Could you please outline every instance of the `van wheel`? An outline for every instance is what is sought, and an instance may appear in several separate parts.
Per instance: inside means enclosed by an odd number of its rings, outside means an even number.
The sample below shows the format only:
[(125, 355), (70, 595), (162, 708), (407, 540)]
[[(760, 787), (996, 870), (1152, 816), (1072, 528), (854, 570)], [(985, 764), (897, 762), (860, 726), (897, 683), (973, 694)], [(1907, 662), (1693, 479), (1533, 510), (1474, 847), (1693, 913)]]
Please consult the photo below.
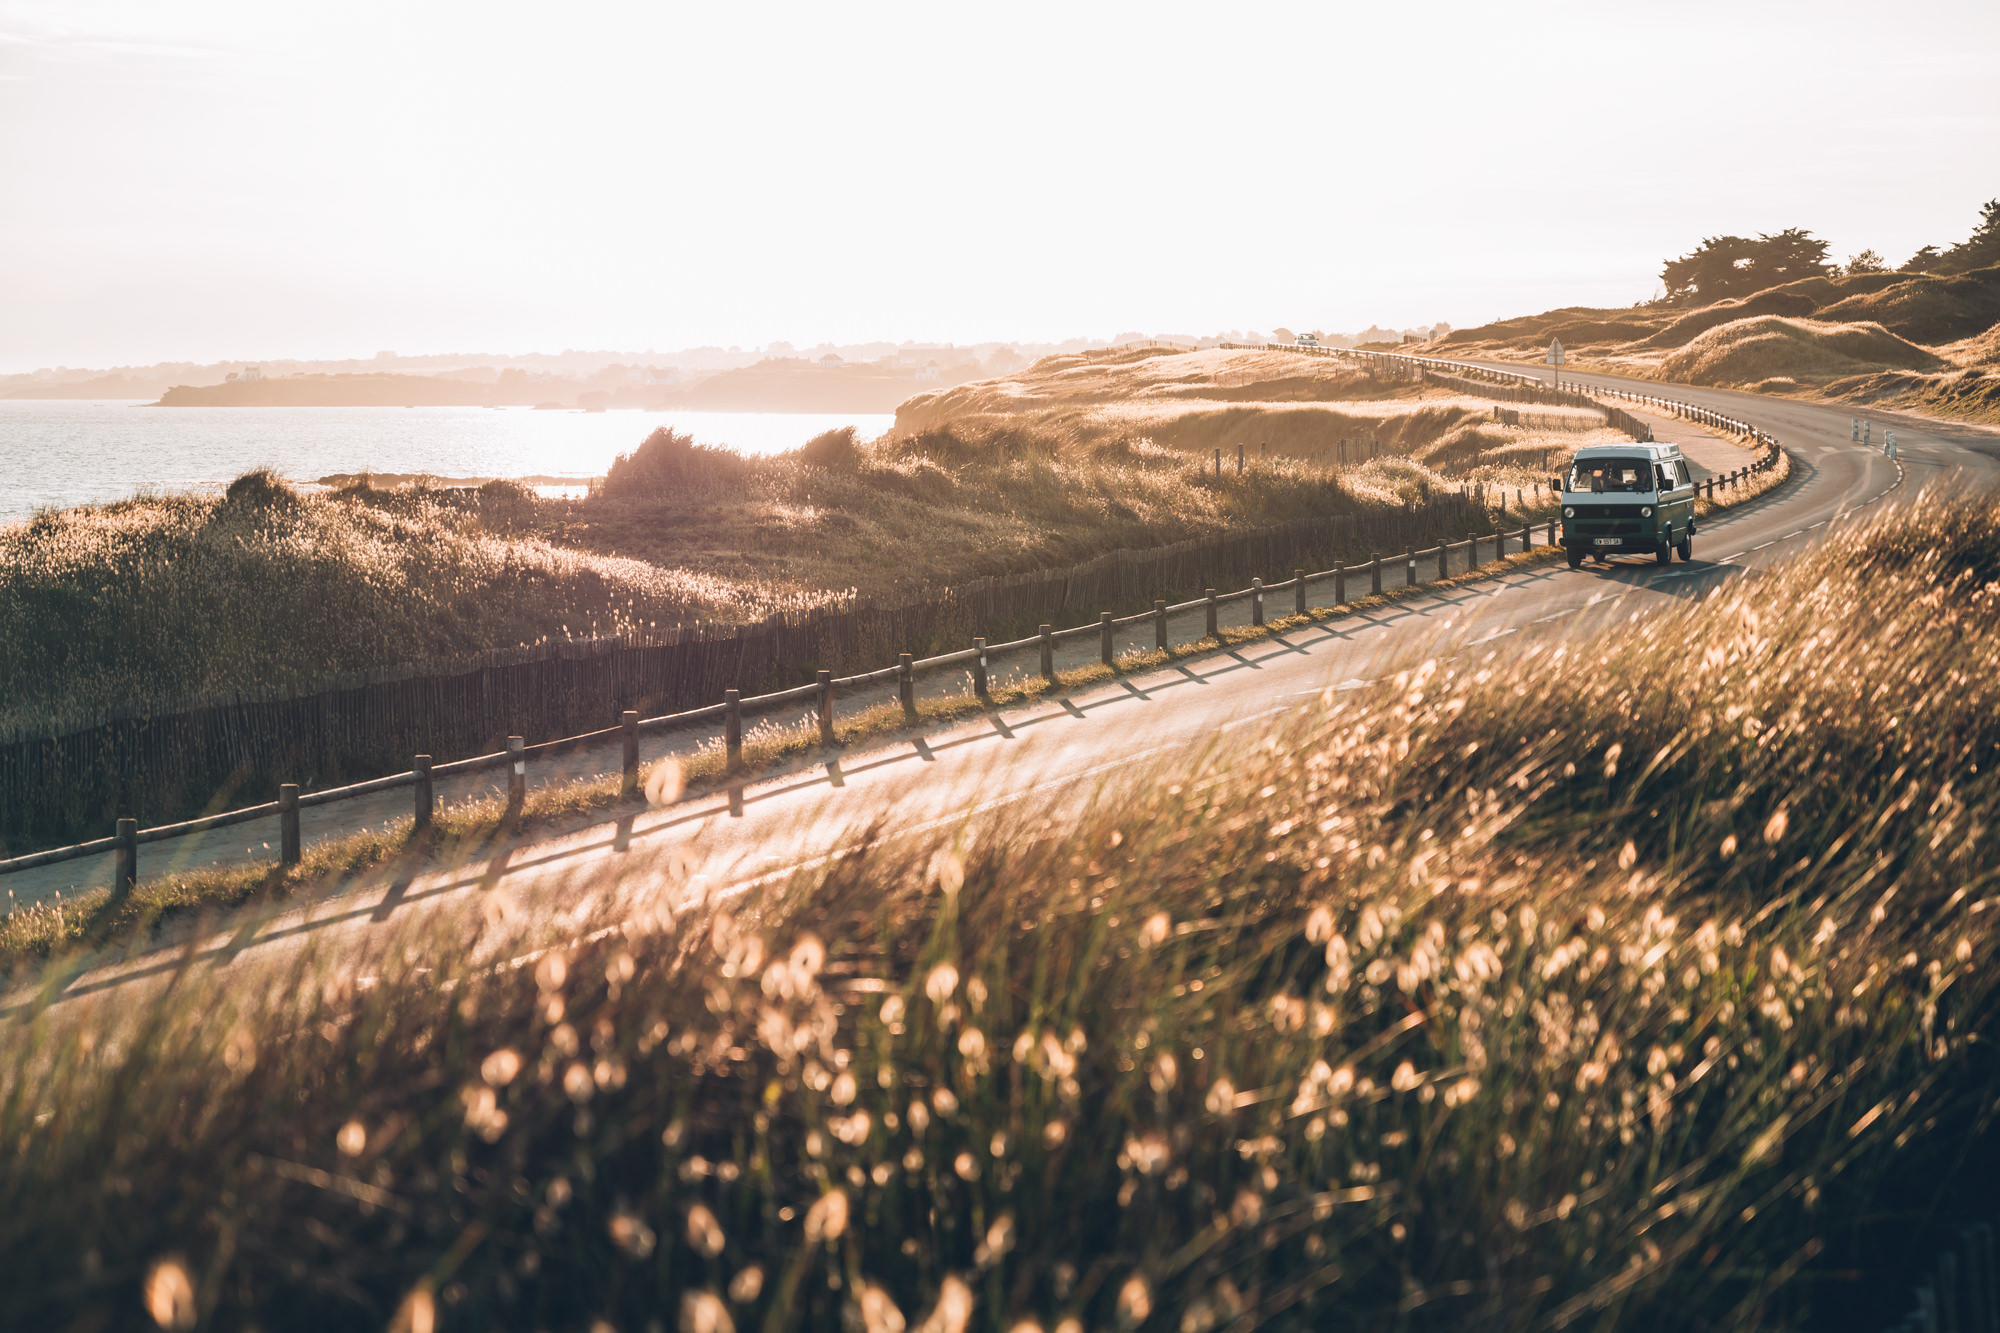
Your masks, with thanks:
[(1673, 556), (1673, 550), (1667, 546), (1662, 546), (1656, 549), (1656, 562), (1663, 565), (1671, 563)]
[(1566, 558), (1568, 567), (1572, 570), (1580, 568), (1584, 560), (1583, 552), (1578, 548), (1569, 546), (1566, 550)]
[(1680, 560), (1685, 563), (1692, 559), (1692, 529), (1683, 534), (1681, 540), (1675, 548)]

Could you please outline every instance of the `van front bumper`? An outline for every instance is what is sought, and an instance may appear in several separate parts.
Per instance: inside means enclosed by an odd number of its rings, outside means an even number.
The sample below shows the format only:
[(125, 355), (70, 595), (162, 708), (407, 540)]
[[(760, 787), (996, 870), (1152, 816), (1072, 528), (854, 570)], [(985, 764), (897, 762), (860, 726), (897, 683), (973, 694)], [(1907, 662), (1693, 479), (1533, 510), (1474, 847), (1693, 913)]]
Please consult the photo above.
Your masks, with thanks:
[(1586, 527), (1579, 531), (1577, 525), (1565, 524), (1562, 535), (1562, 544), (1567, 548), (1586, 552), (1614, 553), (1631, 552), (1653, 554), (1667, 545), (1665, 537), (1651, 530), (1640, 532), (1606, 532), (1601, 529), (1593, 531)]

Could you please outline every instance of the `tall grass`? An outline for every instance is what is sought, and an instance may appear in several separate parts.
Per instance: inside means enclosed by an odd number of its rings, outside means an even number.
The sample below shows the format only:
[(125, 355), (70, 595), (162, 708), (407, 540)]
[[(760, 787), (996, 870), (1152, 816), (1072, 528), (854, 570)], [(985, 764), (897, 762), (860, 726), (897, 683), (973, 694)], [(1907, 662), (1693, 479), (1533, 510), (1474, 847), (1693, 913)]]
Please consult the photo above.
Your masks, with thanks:
[(1369, 692), (1336, 696), (1260, 742), (1151, 774), (1079, 813), (884, 843), (741, 901), (691, 903), (679, 857), (583, 885), (559, 918), (527, 930), (518, 905), (489, 897), (354, 958), (297, 954), (277, 973), (184, 966), (170, 985), (36, 1011), (0, 1034), (0, 1325), (161, 1324), (394, 1327), (968, 1328), (1747, 1328), (1793, 1321), (1812, 1291), (1794, 1279), (1889, 1192), (1923, 1193), (1985, 1128), (1992, 1097), (1995, 746), (2000, 740), (2000, 509), (1938, 505), (1837, 536), (1822, 553), (1596, 639), (1429, 663)]
[(576, 551), (520, 531), (535, 512), (533, 496), (503, 484), (471, 493), (420, 489), (383, 492), (359, 485), (327, 496), (301, 496), (267, 474), (254, 473), (233, 483), (224, 497), (177, 496), (42, 513), (28, 523), (0, 528), (0, 726), (124, 703), (207, 691), (304, 682), (322, 675), (580, 634), (618, 633), (699, 618), (750, 618), (801, 600), (795, 592), (750, 578), (657, 567), (629, 558)]
[(1231, 462), (1220, 479), (1203, 459), (1131, 434), (1088, 437), (1039, 420), (1001, 417), (957, 422), (869, 442), (835, 431), (791, 453), (751, 459), (696, 448), (686, 437), (658, 431), (587, 500), (546, 506), (549, 536), (577, 547), (638, 556), (661, 565), (708, 573), (745, 572), (809, 592), (844, 593), (894, 600), (1000, 573), (1068, 564), (1123, 547), (1142, 546), (1358, 508), (1327, 469), (1293, 459), (1262, 461), (1239, 478)]

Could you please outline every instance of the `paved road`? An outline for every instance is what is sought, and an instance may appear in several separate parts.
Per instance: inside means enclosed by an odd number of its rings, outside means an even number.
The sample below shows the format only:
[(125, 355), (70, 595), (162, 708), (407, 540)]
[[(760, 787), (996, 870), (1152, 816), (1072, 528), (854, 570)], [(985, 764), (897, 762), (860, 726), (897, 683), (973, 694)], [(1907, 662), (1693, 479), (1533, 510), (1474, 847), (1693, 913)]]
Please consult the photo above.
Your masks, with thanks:
[[(1617, 559), (1608, 568), (1545, 566), (1438, 593), (1076, 694), (908, 738), (749, 785), (735, 802), (723, 795), (595, 823), (504, 850), (481, 864), (383, 877), (308, 905), (193, 942), (196, 956), (217, 967), (246, 968), (310, 939), (336, 943), (441, 910), (465, 912), (472, 923), (497, 914), (554, 918), (612, 892), (624, 903), (727, 891), (790, 874), (873, 836), (893, 838), (958, 825), (1063, 818), (1118, 786), (1189, 768), (1208, 746), (1244, 744), (1273, 719), (1323, 702), (1434, 655), (1489, 654), (1502, 665), (1536, 637), (1583, 634), (1686, 598), (1803, 549), (1844, 513), (1906, 497), (1927, 481), (1949, 474), (1956, 489), (1991, 487), (2000, 477), (2000, 433), (1906, 419), (1897, 423), (1903, 466), (1849, 443), (1848, 410), (1718, 391), (1685, 390), (1678, 396), (1744, 417), (1777, 435), (1794, 454), (1794, 479), (1772, 494), (1710, 519), (1691, 564)], [(69, 985), (70, 996), (106, 993), (177, 967), (190, 944), (184, 940), (90, 972)], [(1603, 376), (1564, 376), (1659, 389)]]

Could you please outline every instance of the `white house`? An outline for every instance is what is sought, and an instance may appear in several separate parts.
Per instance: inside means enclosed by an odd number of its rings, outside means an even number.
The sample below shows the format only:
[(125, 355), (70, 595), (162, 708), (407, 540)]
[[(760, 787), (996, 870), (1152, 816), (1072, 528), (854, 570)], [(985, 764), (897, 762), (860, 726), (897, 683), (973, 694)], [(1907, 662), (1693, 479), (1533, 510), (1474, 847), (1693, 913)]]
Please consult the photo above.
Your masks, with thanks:
[(837, 354), (829, 353), (818, 360), (819, 367), (826, 369), (837, 369), (845, 364), (844, 359)]
[(934, 358), (929, 360), (916, 371), (915, 379), (919, 381), (938, 381), (941, 377), (941, 368)]
[(242, 379), (246, 381), (253, 382), (261, 380), (262, 376), (260, 367), (250, 366), (245, 368), (242, 374)]

